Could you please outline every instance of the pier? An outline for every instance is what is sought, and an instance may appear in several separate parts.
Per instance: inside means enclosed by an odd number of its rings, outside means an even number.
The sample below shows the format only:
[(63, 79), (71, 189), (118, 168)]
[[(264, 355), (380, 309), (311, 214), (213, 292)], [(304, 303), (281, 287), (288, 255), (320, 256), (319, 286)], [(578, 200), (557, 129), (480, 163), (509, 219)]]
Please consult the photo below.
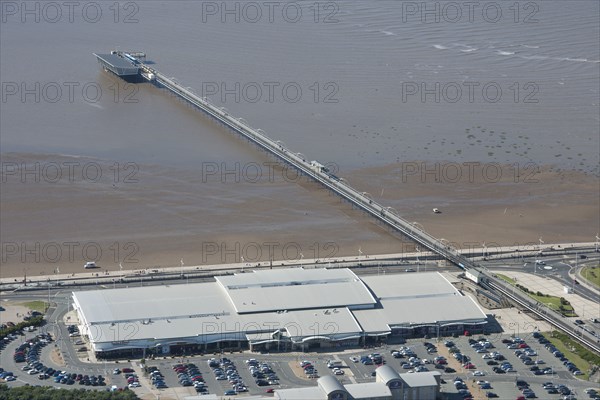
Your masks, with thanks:
[[(114, 57), (118, 57), (125, 63), (129, 63), (132, 68), (136, 68), (140, 76), (160, 87), (165, 88), (198, 108), (219, 122), (247, 139), (259, 147), (300, 172), (316, 181), (356, 207), (362, 210), (378, 220), (393, 230), (400, 233), (463, 269), (476, 267), (473, 263), (459, 252), (438, 240), (414, 224), (404, 219), (393, 209), (380, 204), (369, 197), (365, 192), (361, 192), (352, 187), (342, 179), (330, 173), (323, 165), (316, 161), (307, 161), (301, 153), (296, 153), (285, 147), (283, 143), (267, 136), (262, 130), (251, 127), (246, 122), (231, 115), (227, 111), (212, 104), (205, 98), (200, 97), (192, 91), (127, 53), (112, 52), (109, 59), (105, 59), (105, 55), (95, 54), (101, 64), (105, 65), (108, 61), (114, 61)], [(119, 76), (123, 75), (107, 68), (112, 72)], [(125, 69), (128, 75), (130, 70)]]
[(157, 86), (166, 89), (199, 109), (225, 126), (237, 133), (286, 164), (291, 166), (320, 184), (357, 208), (367, 213), (394, 231), (404, 235), (425, 248), (466, 271), (467, 278), (484, 287), (502, 294), (570, 335), (575, 339), (600, 353), (600, 346), (597, 340), (587, 336), (573, 335), (572, 323), (567, 319), (555, 313), (539, 311), (538, 304), (525, 294), (515, 292), (513, 288), (501, 280), (496, 278), (483, 267), (443, 242), (403, 218), (392, 208), (378, 203), (365, 193), (355, 189), (342, 179), (330, 173), (323, 165), (316, 161), (307, 161), (303, 155), (287, 148), (282, 142), (269, 137), (261, 130), (252, 127), (242, 119), (230, 115), (227, 111), (212, 104), (205, 98), (199, 96), (192, 91), (143, 62), (143, 53), (113, 51), (109, 54), (94, 54), (105, 70), (125, 79), (136, 75)]

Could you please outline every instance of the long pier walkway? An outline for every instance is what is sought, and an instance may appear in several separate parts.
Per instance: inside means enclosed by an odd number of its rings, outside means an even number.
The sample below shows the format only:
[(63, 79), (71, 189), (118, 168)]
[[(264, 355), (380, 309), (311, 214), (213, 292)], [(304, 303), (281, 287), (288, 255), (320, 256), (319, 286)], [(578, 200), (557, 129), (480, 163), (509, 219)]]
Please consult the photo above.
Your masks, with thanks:
[(343, 180), (332, 174), (323, 166), (315, 161), (309, 162), (300, 154), (290, 150), (281, 142), (268, 137), (262, 130), (253, 128), (243, 120), (230, 115), (227, 111), (212, 104), (205, 98), (199, 96), (192, 91), (143, 62), (146, 54), (114, 51), (109, 54), (94, 54), (103, 67), (121, 77), (128, 77), (135, 73), (130, 68), (126, 68), (128, 64), (137, 69), (137, 73), (146, 80), (166, 89), (195, 106), (225, 126), (241, 135), (253, 143), (322, 185), (353, 205), (367, 213), (384, 224), (459, 267), (467, 272), (467, 277), (486, 288), (497, 291), (538, 315), (552, 324), (564, 330), (577, 340), (600, 352), (600, 345), (598, 339), (586, 333), (579, 335), (571, 333), (569, 320), (555, 313), (541, 313), (538, 308), (538, 304), (525, 294), (515, 293), (514, 289), (501, 280), (496, 278), (484, 268), (468, 258), (455, 249), (404, 219), (393, 208), (384, 206), (352, 187)]
[[(95, 55), (105, 68), (120, 76), (125, 76), (123, 64), (129, 64), (138, 68), (139, 74), (145, 79), (170, 91), (198, 108), (221, 123), (300, 172), (316, 181), (356, 207), (371, 215), (393, 230), (400, 233), (463, 269), (473, 268), (477, 266), (457, 250), (442, 242), (418, 227), (419, 226), (404, 219), (391, 207), (386, 207), (372, 199), (364, 192), (358, 191), (343, 180), (332, 174), (322, 165), (314, 161), (307, 161), (300, 153), (296, 153), (285, 147), (283, 143), (269, 137), (260, 129), (256, 129), (250, 126), (244, 121), (231, 115), (225, 110), (210, 103), (208, 99), (199, 96), (192, 91), (142, 61), (141, 57), (135, 57), (130, 53), (116, 51), (108, 55)], [(126, 74), (130, 76), (132, 71), (128, 70)]]

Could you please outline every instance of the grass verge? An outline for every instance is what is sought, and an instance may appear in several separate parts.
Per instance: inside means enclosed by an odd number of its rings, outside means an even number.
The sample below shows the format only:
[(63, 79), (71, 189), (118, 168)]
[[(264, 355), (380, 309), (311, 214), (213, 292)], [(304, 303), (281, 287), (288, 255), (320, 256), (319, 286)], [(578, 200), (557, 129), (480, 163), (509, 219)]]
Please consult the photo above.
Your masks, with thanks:
[(576, 342), (563, 332), (557, 331), (553, 331), (550, 335), (546, 335), (547, 339), (572, 362), (585, 374), (579, 375), (578, 378), (588, 380), (590, 372), (595, 372), (600, 365), (600, 356), (589, 350), (577, 342)]
[(581, 271), (581, 276), (589, 282), (597, 287), (600, 287), (600, 267), (596, 266), (597, 267), (584, 267)]
[(43, 313), (45, 313), (49, 306), (50, 305), (46, 302), (42, 301), (36, 301), (31, 301), (22, 303), (20, 304), (28, 308), (33, 311), (37, 311)]
[(508, 277), (508, 276), (501, 274), (496, 274), (497, 277), (506, 282), (514, 286), (516, 282), (514, 279)]
[(532, 292), (527, 288), (519, 284), (513, 279), (505, 275), (500, 274), (496, 274), (496, 277), (518, 288), (523, 291), (535, 300), (541, 303), (546, 305), (553, 310), (560, 313), (566, 317), (578, 317), (574, 310), (572, 306), (565, 300), (561, 300), (561, 297), (547, 295), (540, 292)]

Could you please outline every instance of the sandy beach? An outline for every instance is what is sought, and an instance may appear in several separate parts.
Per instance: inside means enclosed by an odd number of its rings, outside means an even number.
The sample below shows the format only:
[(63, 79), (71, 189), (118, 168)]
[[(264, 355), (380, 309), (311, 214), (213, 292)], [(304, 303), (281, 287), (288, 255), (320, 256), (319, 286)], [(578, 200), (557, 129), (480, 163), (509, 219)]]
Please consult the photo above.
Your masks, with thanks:
[[(41, 172), (37, 175), (3, 174), (1, 195), (2, 278), (82, 272), (85, 261), (96, 261), (102, 270), (130, 270), (155, 267), (175, 267), (224, 263), (315, 258), (323, 259), (362, 254), (395, 253), (412, 250), (412, 245), (391, 234), (372, 220), (317, 185), (276, 168), (267, 175), (264, 163), (272, 162), (261, 153), (256, 163), (264, 168), (258, 179), (247, 171), (237, 177), (188, 171), (156, 165), (136, 165), (134, 174), (122, 165), (117, 166), (121, 174), (115, 180), (113, 161), (52, 155), (10, 154), (3, 155), (3, 163), (26, 164), (34, 170), (37, 162)], [(375, 200), (396, 209), (400, 215), (437, 237), (446, 239), (458, 248), (537, 243), (541, 236), (545, 243), (592, 242), (599, 226), (599, 179), (579, 172), (560, 171), (549, 166), (515, 171), (515, 166), (502, 166), (500, 175), (491, 173), (498, 170), (496, 165), (423, 164), (418, 161), (380, 167), (337, 172), (359, 190), (369, 192)], [(84, 175), (75, 168), (72, 180), (68, 174), (57, 180), (50, 173), (51, 162), (67, 173), (66, 163), (79, 163), (79, 168), (92, 165), (103, 173), (96, 179), (91, 167)], [(456, 169), (461, 169), (462, 178), (456, 180)], [(439, 208), (440, 214), (433, 214), (432, 208)]]

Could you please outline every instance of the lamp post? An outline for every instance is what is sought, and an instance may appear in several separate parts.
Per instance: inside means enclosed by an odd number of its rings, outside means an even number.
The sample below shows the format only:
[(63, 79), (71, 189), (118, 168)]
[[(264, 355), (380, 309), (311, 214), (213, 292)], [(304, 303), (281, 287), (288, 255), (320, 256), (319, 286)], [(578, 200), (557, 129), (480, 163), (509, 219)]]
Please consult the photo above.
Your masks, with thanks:
[[(578, 268), (578, 251), (576, 251), (575, 269), (575, 276), (576, 276)], [(573, 278), (572, 287), (573, 294), (574, 292), (575, 294), (575, 284), (576, 278)]]

